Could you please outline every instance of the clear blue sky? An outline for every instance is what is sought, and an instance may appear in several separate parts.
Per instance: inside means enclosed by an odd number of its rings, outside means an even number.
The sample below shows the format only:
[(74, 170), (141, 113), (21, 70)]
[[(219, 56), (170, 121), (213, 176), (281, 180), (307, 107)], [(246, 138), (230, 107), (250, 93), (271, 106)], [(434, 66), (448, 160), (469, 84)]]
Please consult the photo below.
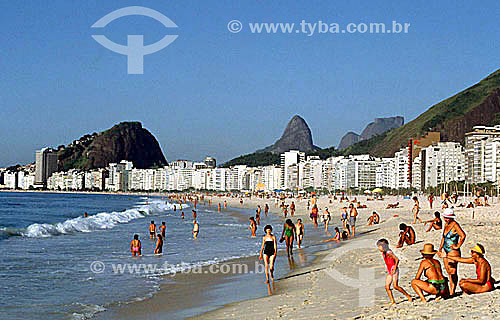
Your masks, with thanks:
[[(498, 35), (500, 30), (498, 1), (443, 1), (427, 2), (405, 1), (103, 1), (17, 1), (4, 2), (0, 14), (1, 38), (0, 125), (0, 166), (34, 161), (34, 151), (42, 147), (66, 144), (87, 133), (104, 130), (121, 121), (139, 121), (155, 135), (169, 161), (181, 158), (198, 160), (212, 154), (221, 162), (272, 144), (281, 134), (288, 120), (296, 113), (304, 117), (313, 132), (314, 143), (322, 148), (337, 145), (341, 136), (348, 130), (359, 132), (376, 117), (403, 115), (408, 122), (435, 103), (473, 84), (500, 68)], [(397, 21), (412, 23), (408, 34), (317, 34), (311, 37), (301, 34), (250, 34), (248, 22), (281, 22), (300, 23), (303, 19), (309, 22), (324, 21), (341, 24)], [(163, 50), (145, 57), (143, 75), (127, 75), (126, 57), (107, 50), (91, 38), (91, 34), (103, 34), (115, 42), (125, 44), (128, 34), (143, 34), (146, 45), (155, 42), (167, 34), (178, 34), (180, 38)], [(167, 28), (149, 17), (131, 16), (117, 19), (102, 30), (90, 29), (92, 24), (111, 11), (131, 5), (143, 5), (163, 13), (178, 25), (178, 29)], [(244, 25), (242, 32), (234, 35), (227, 30), (227, 22), (238, 18)]]

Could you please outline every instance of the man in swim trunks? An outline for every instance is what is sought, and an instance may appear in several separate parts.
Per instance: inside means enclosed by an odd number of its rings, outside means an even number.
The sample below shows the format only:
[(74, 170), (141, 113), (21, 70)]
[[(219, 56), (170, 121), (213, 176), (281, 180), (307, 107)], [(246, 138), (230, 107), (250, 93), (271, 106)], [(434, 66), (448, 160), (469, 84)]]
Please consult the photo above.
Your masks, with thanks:
[(264, 208), (265, 214), (266, 218), (267, 216), (269, 211), (269, 207), (267, 203), (266, 203)]
[(294, 216), (295, 210), (295, 205), (294, 201), (292, 201), (290, 206), (290, 210), (291, 216)]
[(197, 221), (195, 220), (193, 220), (193, 228), (192, 232), (193, 236), (193, 239), (197, 239), (197, 237), (199, 233), (199, 225)]
[(162, 222), (162, 223), (159, 228), (160, 230), (161, 235), (163, 238), (164, 240), (166, 237), (166, 227), (165, 222)]
[(157, 232), (156, 226), (154, 222), (155, 221), (151, 221), (150, 226), (149, 224), (149, 229), (150, 237), (151, 239), (155, 239), (156, 235), (156, 230)]
[(141, 240), (140, 242), (139, 237), (136, 233), (134, 236), (134, 238), (131, 242), (131, 251), (133, 256), (137, 256), (135, 255), (141, 256)]
[(353, 238), (355, 238), (355, 229), (356, 219), (358, 215), (358, 211), (357, 210), (351, 202), (350, 206), (350, 210), (349, 223), (352, 229), (351, 236)]

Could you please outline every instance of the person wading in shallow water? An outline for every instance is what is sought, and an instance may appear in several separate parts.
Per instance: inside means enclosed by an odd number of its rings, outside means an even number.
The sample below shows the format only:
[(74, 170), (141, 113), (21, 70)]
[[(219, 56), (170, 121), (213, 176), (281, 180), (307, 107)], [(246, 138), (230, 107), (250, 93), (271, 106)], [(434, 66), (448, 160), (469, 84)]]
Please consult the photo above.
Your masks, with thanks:
[(272, 233), (272, 228), (269, 224), (264, 227), (265, 234), (263, 237), (262, 244), (260, 252), (259, 260), (264, 260), (265, 267), (266, 281), (265, 283), (269, 283), (269, 280), (274, 281), (274, 265), (277, 254), (277, 242), (276, 238)]
[(291, 219), (287, 219), (283, 227), (283, 229), (281, 237), (280, 242), (285, 241), (287, 248), (287, 255), (289, 256), (293, 255), (293, 242), (295, 237), (296, 239), (295, 227)]

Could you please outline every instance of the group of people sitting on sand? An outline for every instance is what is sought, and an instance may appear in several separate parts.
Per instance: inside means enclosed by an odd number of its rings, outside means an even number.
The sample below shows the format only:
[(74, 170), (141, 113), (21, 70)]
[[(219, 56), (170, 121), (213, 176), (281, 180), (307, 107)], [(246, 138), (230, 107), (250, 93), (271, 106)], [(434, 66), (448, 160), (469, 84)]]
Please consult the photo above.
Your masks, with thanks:
[[(457, 285), (461, 288), (463, 293), (468, 294), (484, 293), (493, 290), (495, 281), (492, 276), (491, 266), (485, 258), (485, 248), (479, 243), (470, 249), (470, 257), (461, 257), (461, 248), (465, 240), (466, 235), (459, 223), (455, 220), (456, 216), (452, 208), (446, 208), (442, 215), (444, 221), (443, 225), (439, 212), (435, 212), (435, 218), (423, 223), (431, 225), (426, 231), (443, 229), (443, 233), (438, 251), (434, 249), (434, 244), (426, 243), (421, 251), (422, 260), (416, 274), (415, 279), (411, 281), (411, 286), (423, 302), (427, 301), (423, 293), (435, 295), (439, 299), (455, 296)], [(399, 260), (389, 248), (389, 242), (385, 239), (381, 239), (377, 242), (377, 246), (382, 255), (388, 271), (385, 287), (391, 302), (395, 303), (390, 286), (402, 293), (411, 301), (411, 296), (398, 284), (399, 268)], [(400, 237), (396, 247), (400, 248), (405, 244), (410, 245), (414, 244), (416, 239), (415, 232), (412, 227), (402, 223), (400, 227)], [(458, 281), (458, 263), (474, 264), (476, 268), (476, 279), (466, 278)], [(449, 279), (444, 276), (439, 260), (435, 259), (435, 255), (442, 259)], [(421, 280), (423, 275), (427, 280)]]

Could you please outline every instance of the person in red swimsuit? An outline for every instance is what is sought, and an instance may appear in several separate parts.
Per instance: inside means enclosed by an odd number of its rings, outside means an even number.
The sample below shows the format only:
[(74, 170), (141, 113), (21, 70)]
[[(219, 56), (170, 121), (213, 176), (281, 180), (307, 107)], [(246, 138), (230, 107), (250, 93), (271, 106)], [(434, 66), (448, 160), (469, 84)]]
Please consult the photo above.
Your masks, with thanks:
[(385, 288), (388, 295), (390, 299), (390, 304), (396, 304), (392, 292), (391, 287), (391, 283), (394, 288), (402, 293), (407, 297), (410, 302), (412, 301), (412, 297), (402, 288), (398, 285), (399, 275), (399, 270), (398, 266), (399, 264), (399, 260), (389, 248), (389, 242), (385, 239), (379, 239), (376, 244), (380, 252), (382, 253), (385, 264), (386, 264), (387, 272)]
[(488, 292), (493, 290), (494, 286), (494, 280), (491, 275), (491, 267), (488, 261), (484, 258), (485, 250), (481, 244), (477, 244), (475, 247), (471, 248), (471, 257), (465, 258), (458, 257), (452, 256), (447, 258), (457, 262), (471, 264), (475, 264), (476, 270), (477, 279), (462, 279), (459, 281), (459, 285), (465, 294), (474, 294)]

